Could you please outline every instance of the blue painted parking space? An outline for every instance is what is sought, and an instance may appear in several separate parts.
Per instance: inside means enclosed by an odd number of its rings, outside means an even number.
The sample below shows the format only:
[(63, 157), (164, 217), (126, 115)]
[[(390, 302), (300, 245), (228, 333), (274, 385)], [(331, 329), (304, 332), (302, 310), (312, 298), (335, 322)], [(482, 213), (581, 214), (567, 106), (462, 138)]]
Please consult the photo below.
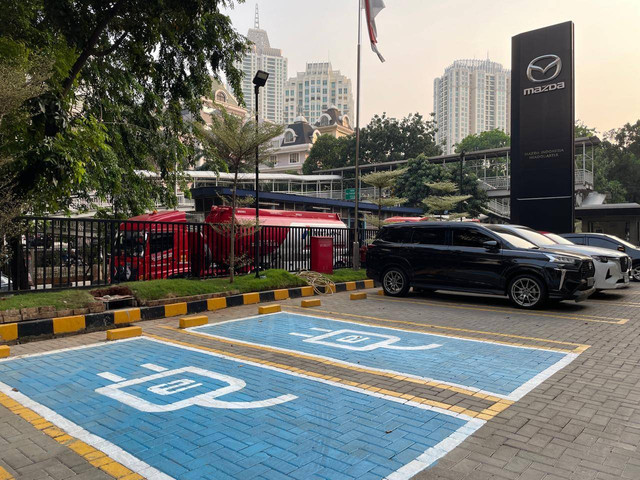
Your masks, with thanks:
[(136, 473), (152, 479), (222, 479), (409, 478), (451, 450), (484, 423), (478, 419), (320, 379), (310, 377), (197, 349), (147, 338), (138, 338), (15, 358), (0, 362), (0, 391), (29, 408), (75, 437), (102, 451)]
[(282, 312), (196, 327), (190, 330), (214, 337), (279, 348), (285, 350), (314, 355), (320, 358), (335, 360), (347, 364), (376, 369), (450, 384), (516, 401), (540, 383), (573, 360), (576, 354), (537, 348), (522, 347), (484, 341), (474, 340), (361, 324), (353, 322)]

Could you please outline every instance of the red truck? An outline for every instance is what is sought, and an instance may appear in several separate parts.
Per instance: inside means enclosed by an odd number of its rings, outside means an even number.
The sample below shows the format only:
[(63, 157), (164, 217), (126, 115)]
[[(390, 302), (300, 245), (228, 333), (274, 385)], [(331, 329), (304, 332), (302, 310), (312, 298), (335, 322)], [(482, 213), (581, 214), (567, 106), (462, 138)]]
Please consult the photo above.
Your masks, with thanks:
[[(187, 222), (187, 213), (178, 211), (156, 212), (131, 218), (120, 226), (115, 241), (112, 259), (112, 276), (116, 281), (142, 280), (192, 275), (197, 276), (224, 274), (228, 268), (231, 239), (230, 232), (231, 208), (213, 206), (205, 220), (205, 224)], [(339, 267), (347, 264), (350, 242), (348, 229), (338, 214), (260, 209), (261, 268), (273, 267), (300, 270), (309, 267), (311, 235), (330, 236), (334, 237), (335, 266)], [(236, 224), (237, 228), (235, 250), (237, 270), (248, 269), (253, 263), (254, 256), (255, 208), (236, 208)]]

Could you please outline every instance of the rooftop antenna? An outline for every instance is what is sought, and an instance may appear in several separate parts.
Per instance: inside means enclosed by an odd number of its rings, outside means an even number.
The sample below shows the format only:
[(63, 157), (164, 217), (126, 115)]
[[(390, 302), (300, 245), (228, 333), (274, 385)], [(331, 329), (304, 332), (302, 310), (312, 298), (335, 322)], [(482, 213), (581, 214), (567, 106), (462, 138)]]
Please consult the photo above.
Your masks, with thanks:
[(255, 9), (254, 29), (259, 29), (259, 8), (257, 3), (256, 2)]

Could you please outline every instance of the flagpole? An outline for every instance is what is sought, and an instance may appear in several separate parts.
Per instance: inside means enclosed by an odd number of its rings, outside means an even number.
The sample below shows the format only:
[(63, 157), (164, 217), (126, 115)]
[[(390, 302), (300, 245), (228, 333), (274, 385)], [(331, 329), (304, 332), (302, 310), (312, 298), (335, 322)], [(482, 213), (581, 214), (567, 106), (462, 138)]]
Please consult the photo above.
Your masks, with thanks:
[(358, 31), (357, 54), (357, 74), (356, 113), (356, 131), (355, 174), (355, 231), (353, 247), (353, 269), (360, 269), (359, 227), (359, 198), (360, 194), (359, 175), (359, 158), (360, 136), (360, 90), (361, 56), (361, 27), (362, 5), (362, 0), (358, 0)]

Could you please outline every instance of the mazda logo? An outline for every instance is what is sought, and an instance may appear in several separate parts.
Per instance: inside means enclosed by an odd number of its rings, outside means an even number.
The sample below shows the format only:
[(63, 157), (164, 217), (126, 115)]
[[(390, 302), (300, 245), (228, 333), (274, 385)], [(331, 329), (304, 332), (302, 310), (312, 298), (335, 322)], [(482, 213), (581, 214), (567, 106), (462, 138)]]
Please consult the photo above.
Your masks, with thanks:
[[(562, 62), (559, 56), (551, 54), (547, 54), (535, 58), (528, 65), (526, 73), (529, 80), (534, 83), (545, 82), (552, 80), (560, 74), (562, 67)], [(540, 78), (534, 78), (534, 72), (540, 72), (536, 75)], [(554, 74), (549, 75), (550, 71)]]

